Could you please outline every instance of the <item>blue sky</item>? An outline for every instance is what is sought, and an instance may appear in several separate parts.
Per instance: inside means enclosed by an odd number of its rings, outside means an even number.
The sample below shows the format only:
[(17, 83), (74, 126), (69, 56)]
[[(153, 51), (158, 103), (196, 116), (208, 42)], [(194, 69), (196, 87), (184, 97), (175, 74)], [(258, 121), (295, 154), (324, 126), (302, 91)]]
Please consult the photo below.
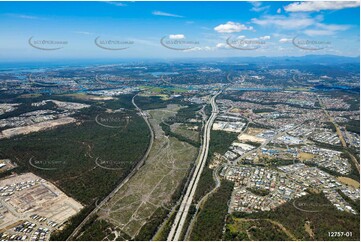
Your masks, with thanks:
[[(358, 56), (360, 43), (360, 10), (358, 2), (322, 2), (316, 2), (0, 2), (0, 29), (2, 37), (0, 41), (0, 60), (5, 61), (19, 60), (70, 59), (103, 58), (158, 58), (260, 56), (300, 56), (310, 54), (328, 54), (350, 56)], [(299, 48), (293, 42), (297, 40), (317, 41), (323, 46), (315, 49)], [(181, 45), (174, 44), (174, 40), (189, 42)], [(42, 42), (43, 40), (59, 42), (49, 44)], [(164, 36), (163, 45), (159, 42)], [(106, 41), (111, 39), (110, 45)], [(176, 49), (167, 48), (168, 45)], [(49, 48), (55, 50), (43, 50)]]

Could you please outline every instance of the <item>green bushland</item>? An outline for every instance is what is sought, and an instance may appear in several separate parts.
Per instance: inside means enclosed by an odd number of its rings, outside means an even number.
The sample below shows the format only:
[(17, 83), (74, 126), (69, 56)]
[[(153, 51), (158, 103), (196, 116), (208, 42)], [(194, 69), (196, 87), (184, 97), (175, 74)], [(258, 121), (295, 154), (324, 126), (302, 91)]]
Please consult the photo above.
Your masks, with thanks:
[(346, 195), (339, 189), (337, 191), (344, 200), (351, 205), (352, 208), (359, 213), (360, 213), (360, 199), (355, 200), (355, 201), (350, 198)]
[(200, 110), (201, 106), (197, 104), (188, 104), (188, 106), (184, 107), (179, 110), (178, 111), (176, 115), (169, 118), (165, 121), (167, 123), (161, 123), (160, 125), (165, 133), (165, 135), (177, 138), (179, 140), (190, 144), (198, 148), (200, 146), (200, 142), (199, 141), (195, 141), (189, 138), (188, 138), (181, 134), (172, 131), (170, 126), (173, 124), (178, 123), (183, 123), (181, 124), (189, 123), (188, 120), (194, 118), (196, 118), (196, 112)]
[(212, 113), (212, 106), (209, 104), (206, 105), (204, 111), (205, 109), (205, 114), (208, 116), (206, 117), (210, 117)]
[[(92, 102), (78, 101), (91, 104), (90, 108), (83, 109), (73, 116), (79, 122), (57, 127), (50, 130), (18, 136), (0, 141), (0, 159), (8, 158), (17, 163), (18, 167), (12, 170), (17, 173), (32, 172), (50, 181), (67, 194), (79, 201), (85, 206), (83, 210), (69, 220), (63, 230), (52, 234), (51, 240), (65, 240), (94, 207), (95, 201), (103, 199), (111, 190), (125, 178), (145, 153), (149, 144), (150, 134), (147, 124), (135, 111), (131, 103), (131, 95), (126, 96), (119, 96), (117, 100), (101, 102)], [(123, 112), (114, 114), (119, 120), (120, 128), (107, 128), (96, 123), (95, 119), (98, 114), (105, 118), (108, 114), (105, 110), (110, 109), (128, 108)], [(73, 97), (39, 97), (26, 99), (18, 113), (10, 113), (9, 116), (31, 111), (29, 103), (46, 99), (55, 99), (65, 101), (74, 101)], [(99, 163), (109, 168), (117, 168), (112, 170), (102, 168), (96, 164), (96, 158)], [(38, 167), (45, 168), (57, 168), (53, 170), (39, 169), (33, 166), (34, 164)], [(129, 123), (121, 121), (129, 116)], [(53, 105), (45, 108), (54, 108)]]
[(168, 213), (168, 210), (165, 209), (161, 207), (159, 207), (147, 221), (142, 227), (138, 234), (135, 238), (135, 240), (140, 241), (149, 241), (152, 239), (158, 228), (164, 220), (164, 219)]
[(161, 97), (157, 96), (137, 96), (136, 98), (135, 96), (135, 101), (139, 108), (146, 110), (155, 109), (166, 108), (168, 104), (172, 103), (169, 101), (171, 100), (162, 100)]
[(263, 109), (254, 109), (253, 112), (256, 113), (260, 113), (273, 112), (277, 110), (269, 108), (265, 108)]
[(212, 130), (211, 133), (210, 139), (209, 154), (210, 156), (215, 153), (224, 154), (235, 140), (236, 140), (238, 135), (237, 133), (221, 131), (216, 130)]
[[(359, 215), (354, 215), (350, 213), (337, 210), (322, 193), (318, 194), (310, 194), (284, 204), (272, 211), (266, 212), (259, 212), (250, 214), (237, 212), (233, 213), (235, 217), (239, 218), (254, 219), (270, 219), (280, 223), (288, 230), (299, 240), (318, 240), (322, 241), (335, 240), (354, 240), (359, 241), (360, 235), (360, 224)], [(346, 232), (352, 232), (352, 237), (329, 237), (328, 233), (333, 231)], [(311, 238), (309, 234), (305, 231), (305, 224), (308, 220), (314, 233), (314, 238)], [(293, 203), (305, 210), (314, 211), (318, 212), (305, 212), (298, 209), (293, 205)]]
[(228, 241), (241, 241), (245, 240), (250, 241), (250, 240), (261, 241), (284, 241), (291, 240), (278, 226), (267, 220), (243, 220), (234, 218), (230, 215), (227, 219), (227, 224), (225, 232), (223, 236), (223, 240)]
[(260, 143), (250, 141), (246, 141), (244, 142), (243, 143), (251, 145), (257, 148), (262, 144)]
[(252, 123), (254, 122), (250, 123), (249, 123), (248, 127), (251, 128), (256, 128), (269, 129), (273, 127), (267, 125), (256, 123)]
[(336, 132), (336, 128), (334, 124), (331, 122), (325, 122), (323, 123), (327, 126), (325, 128), (331, 129), (333, 132)]
[[(34, 133), (0, 141), (1, 145), (0, 152), (0, 158), (9, 158), (14, 161), (21, 167), (25, 167), (24, 171), (30, 171), (52, 182), (69, 195), (86, 205), (92, 203), (95, 199), (104, 197), (127, 175), (134, 166), (138, 160), (140, 160), (146, 151), (149, 141), (149, 131), (147, 126), (143, 119), (132, 110), (127, 111), (125, 114), (119, 114), (121, 119), (126, 116), (130, 117), (129, 123), (122, 128), (109, 128), (101, 126), (95, 122), (95, 117), (99, 114), (105, 114), (103, 109), (97, 107), (93, 107), (82, 111), (75, 117), (82, 123), (74, 123), (58, 127), (54, 129), (42, 132)], [(101, 162), (108, 162), (108, 167), (113, 169), (104, 169), (97, 165), (96, 161)], [(31, 164), (41, 164), (35, 166), (47, 169), (38, 169)], [(54, 170), (45, 170), (50, 168)]]
[(228, 212), (228, 203), (231, 197), (234, 185), (231, 181), (223, 180), (220, 187), (218, 188), (216, 192), (210, 195), (202, 208), (200, 208), (190, 236), (190, 240), (196, 241), (203, 240), (207, 241), (208, 240), (214, 241), (215, 240), (222, 240), (222, 233), (225, 222), (225, 219)]
[[(91, 222), (89, 222), (84, 226), (88, 228), (86, 233), (82, 233), (77, 239), (76, 237), (76, 241), (103, 241), (107, 239), (111, 240), (115, 240), (115, 236), (112, 232), (113, 229), (114, 231), (114, 226), (106, 221), (101, 219), (94, 218)], [(116, 232), (120, 233), (120, 238), (117, 239), (125, 240), (129, 240), (130, 238), (129, 236), (119, 231)]]
[(291, 160), (293, 159), (277, 159), (271, 158), (273, 159), (263, 159), (263, 161), (265, 164), (265, 166), (269, 166), (273, 167), (282, 166), (290, 165), (301, 162), (297, 159)]
[[(228, 149), (231, 144), (237, 139), (237, 133), (233, 133), (222, 131), (211, 131), (211, 135), (207, 163), (211, 160), (214, 153), (224, 154)], [(198, 201), (215, 187), (215, 183), (213, 177), (213, 170), (206, 165), (203, 170), (198, 184), (196, 190), (194, 197), (194, 201), (196, 202)]]
[(161, 231), (159, 231), (157, 237), (152, 239), (156, 240), (154, 241), (166, 241), (169, 233), (170, 233), (174, 220), (177, 214), (176, 210), (180, 208), (179, 207), (178, 205), (177, 208), (170, 216), (165, 223)]
[(213, 170), (205, 166), (200, 177), (196, 190), (194, 197), (194, 201), (197, 202), (201, 200), (203, 196), (204, 196), (215, 187), (215, 182), (213, 178)]
[(319, 165), (315, 162), (309, 161), (304, 161), (305, 164), (316, 167), (325, 172), (329, 174), (337, 177), (340, 176), (344, 176), (348, 177), (357, 181), (360, 181), (360, 176), (356, 167), (354, 163), (351, 159), (348, 153), (346, 152), (341, 148), (340, 150), (344, 152), (341, 155), (342, 158), (346, 158), (350, 164), (351, 166), (351, 171), (350, 173), (345, 175), (338, 172), (334, 170), (328, 169), (330, 168), (323, 167)]
[(346, 130), (352, 132), (359, 134), (360, 134), (360, 121), (358, 120), (350, 120), (346, 123), (341, 123), (339, 124), (345, 126)]
[(162, 123), (160, 123), (160, 125), (166, 136), (174, 137), (180, 141), (185, 142), (193, 146), (198, 148), (200, 146), (200, 142), (195, 141), (177, 133), (173, 132), (168, 124)]
[(254, 188), (248, 188), (246, 189), (256, 195), (261, 196), (265, 196), (269, 194), (270, 193), (269, 190), (258, 188), (252, 187)]

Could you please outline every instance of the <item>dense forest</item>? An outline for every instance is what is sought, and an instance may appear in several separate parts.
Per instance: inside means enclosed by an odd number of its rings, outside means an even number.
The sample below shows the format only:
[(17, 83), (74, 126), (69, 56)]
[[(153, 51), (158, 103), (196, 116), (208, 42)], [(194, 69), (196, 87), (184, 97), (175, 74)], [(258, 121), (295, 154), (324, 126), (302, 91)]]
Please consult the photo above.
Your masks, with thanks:
[(209, 197), (202, 208), (201, 207), (199, 211), (190, 236), (190, 240), (206, 240), (222, 240), (222, 233), (225, 221), (226, 216), (228, 212), (228, 203), (231, 197), (234, 185), (231, 181), (223, 180), (220, 187), (212, 194)]
[[(298, 240), (352, 240), (359, 241), (360, 237), (360, 226), (359, 215), (354, 215), (350, 213), (337, 210), (322, 193), (316, 193), (314, 194), (310, 194), (289, 202), (279, 207), (272, 211), (266, 212), (259, 212), (250, 214), (244, 213), (234, 213), (235, 218), (250, 219), (268, 219), (280, 223), (288, 230), (293, 233)], [(329, 233), (327, 233), (332, 231), (347, 232), (352, 232), (352, 237), (329, 237)], [(302, 209), (313, 211), (316, 207), (318, 212), (305, 212), (298, 209), (292, 204), (294, 203), (303, 205)], [(305, 222), (309, 225), (313, 233), (312, 237), (305, 229)]]
[[(77, 100), (71, 97), (61, 96), (52, 96), (53, 99), (91, 104), (90, 108), (85, 108), (72, 115), (78, 122), (39, 132), (15, 137), (1, 141), (0, 152), (0, 159), (10, 159), (17, 163), (18, 167), (11, 171), (19, 173), (32, 172), (52, 182), (60, 189), (73, 198), (81, 202), (85, 207), (80, 213), (71, 218), (66, 227), (61, 231), (52, 235), (51, 240), (65, 240), (72, 231), (95, 206), (95, 201), (100, 200), (112, 191), (129, 173), (146, 152), (150, 139), (150, 133), (147, 125), (141, 116), (137, 114), (131, 102), (132, 95), (125, 95), (109, 101), (101, 102)], [(22, 112), (34, 111), (28, 100), (18, 109)], [(103, 122), (107, 125), (100, 125), (96, 120)], [(38, 96), (31, 101), (40, 101)], [(109, 113), (109, 109), (116, 110), (116, 112)], [(17, 115), (20, 113), (10, 113), (7, 115)], [(47, 108), (56, 109), (48, 104)]]
[[(218, 153), (223, 155), (228, 149), (231, 144), (237, 139), (237, 133), (231, 133), (223, 131), (213, 131), (212, 129), (211, 134), (210, 143), (208, 156), (207, 161), (207, 165), (212, 158), (214, 153)], [(199, 201), (202, 197), (214, 188), (215, 184), (213, 177), (213, 170), (206, 165), (204, 168), (199, 181), (194, 198), (195, 201)]]

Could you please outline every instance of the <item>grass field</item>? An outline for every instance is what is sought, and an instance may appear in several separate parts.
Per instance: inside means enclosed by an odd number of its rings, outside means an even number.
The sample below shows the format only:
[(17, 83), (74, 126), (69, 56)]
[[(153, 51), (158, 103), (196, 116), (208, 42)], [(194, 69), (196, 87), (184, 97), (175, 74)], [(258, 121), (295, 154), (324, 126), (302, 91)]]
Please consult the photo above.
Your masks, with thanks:
[[(355, 215), (347, 212), (342, 212), (336, 209), (324, 195), (323, 193), (314, 193), (295, 199), (296, 204), (303, 204), (305, 209), (309, 209), (309, 210), (317, 208), (318, 212), (312, 212), (302, 211), (296, 208), (293, 201), (284, 204), (271, 211), (265, 212), (259, 212), (250, 214), (244, 213), (234, 213), (233, 215), (238, 218), (245, 219), (254, 219), (271, 220), (284, 227), (289, 234), (297, 240), (322, 240), (320, 241), (336, 240), (359, 241), (360, 235), (360, 226), (359, 215)], [(348, 231), (352, 233), (352, 235), (348, 237), (330, 237), (329, 232), (333, 231)], [(304, 224), (308, 222), (308, 226)]]
[(340, 182), (345, 184), (356, 188), (360, 188), (360, 183), (357, 181), (347, 177), (337, 177), (337, 180), (340, 181)]
[(263, 219), (244, 219), (232, 218), (230, 223), (226, 227), (225, 240), (254, 240), (258, 241), (262, 240), (273, 241), (280, 241), (291, 240), (290, 236), (286, 235), (290, 233), (289, 231), (285, 230), (283, 226), (271, 220)]
[(302, 161), (309, 160), (315, 157), (315, 155), (309, 153), (301, 152), (300, 152), (298, 156), (298, 158)]
[(170, 105), (164, 109), (157, 109), (149, 111), (151, 117), (150, 122), (154, 130), (155, 138), (150, 154), (144, 165), (110, 201), (103, 207), (99, 213), (99, 217), (109, 221), (114, 225), (119, 227), (125, 233), (134, 238), (138, 233), (141, 228), (149, 219), (156, 210), (171, 200), (172, 194), (186, 174), (191, 163), (196, 159), (197, 153), (196, 148), (184, 142), (181, 142), (175, 138), (165, 136), (159, 124), (164, 120), (175, 115), (179, 108), (177, 105)]

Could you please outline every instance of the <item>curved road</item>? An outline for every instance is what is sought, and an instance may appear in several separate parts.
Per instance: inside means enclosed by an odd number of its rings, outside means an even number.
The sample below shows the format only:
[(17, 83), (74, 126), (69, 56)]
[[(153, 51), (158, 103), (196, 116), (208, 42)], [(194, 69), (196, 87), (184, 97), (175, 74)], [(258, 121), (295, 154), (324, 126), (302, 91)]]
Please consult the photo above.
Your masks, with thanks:
[(154, 133), (152, 128), (149, 122), (147, 114), (140, 109), (136, 104), (135, 101), (135, 97), (139, 94), (135, 94), (132, 99), (132, 103), (137, 111), (138, 111), (143, 118), (147, 124), (149, 128), (151, 134), (150, 143), (147, 150), (145, 154), (142, 158), (124, 180), (106, 197), (98, 204), (96, 206), (85, 218), (72, 233), (67, 239), (67, 241), (72, 240), (74, 240), (75, 236), (78, 234), (81, 229), (88, 221), (91, 217), (97, 213), (102, 206), (103, 206), (126, 184), (129, 180), (143, 165), (149, 154), (153, 144), (154, 138)]
[(190, 240), (189, 238), (195, 222), (197, 218), (197, 214), (200, 207), (206, 202), (210, 195), (217, 191), (221, 184), (220, 178), (218, 175), (219, 170), (224, 167), (224, 164), (218, 167), (213, 170), (213, 178), (216, 184), (216, 186), (210, 191), (205, 195), (203, 197), (197, 204), (196, 206), (196, 210), (187, 230), (186, 235), (185, 233), (184, 240), (186, 241)]
[(205, 126), (204, 131), (204, 135), (203, 139), (202, 150), (200, 154), (199, 161), (194, 172), (191, 180), (188, 186), (186, 193), (183, 198), (181, 205), (178, 211), (167, 239), (169, 241), (173, 240), (178, 241), (182, 232), (184, 225), (190, 206), (192, 203), (193, 199), (197, 186), (208, 156), (209, 143), (210, 139), (210, 132), (214, 121), (219, 111), (215, 101), (216, 97), (223, 91), (219, 91), (218, 93), (214, 95), (211, 99), (212, 113)]

